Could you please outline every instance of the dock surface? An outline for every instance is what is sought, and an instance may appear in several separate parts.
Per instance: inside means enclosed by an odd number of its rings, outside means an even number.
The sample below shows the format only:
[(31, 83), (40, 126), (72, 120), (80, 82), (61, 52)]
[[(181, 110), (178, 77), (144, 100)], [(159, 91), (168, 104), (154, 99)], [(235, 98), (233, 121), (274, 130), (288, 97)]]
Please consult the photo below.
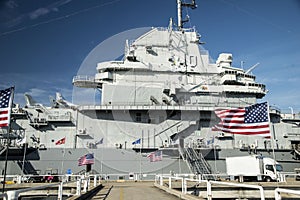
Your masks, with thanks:
[(96, 199), (101, 200), (101, 199), (110, 200), (142, 200), (140, 199), (147, 200), (152, 200), (156, 199), (163, 200), (178, 200), (179, 198), (164, 191), (159, 189), (154, 186), (153, 181), (147, 181), (143, 182), (111, 182), (103, 183), (104, 188), (97, 193), (92, 199)]

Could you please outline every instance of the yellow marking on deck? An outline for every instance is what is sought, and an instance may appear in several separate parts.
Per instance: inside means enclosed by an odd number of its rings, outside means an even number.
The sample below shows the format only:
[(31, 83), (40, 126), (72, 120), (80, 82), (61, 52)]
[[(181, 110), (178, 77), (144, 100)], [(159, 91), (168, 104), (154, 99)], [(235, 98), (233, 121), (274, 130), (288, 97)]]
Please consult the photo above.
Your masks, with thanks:
[(125, 199), (123, 197), (123, 191), (124, 193), (123, 188), (120, 188), (120, 200), (121, 200)]

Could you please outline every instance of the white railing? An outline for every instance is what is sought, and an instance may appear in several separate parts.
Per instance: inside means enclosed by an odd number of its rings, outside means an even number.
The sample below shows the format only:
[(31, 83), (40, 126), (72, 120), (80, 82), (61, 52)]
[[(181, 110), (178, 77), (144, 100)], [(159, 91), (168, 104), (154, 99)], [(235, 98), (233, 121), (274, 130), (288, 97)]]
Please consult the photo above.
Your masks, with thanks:
[[(90, 185), (91, 178), (92, 179), (94, 179), (94, 185), (92, 186), (96, 187), (98, 182), (99, 185), (100, 183), (100, 175), (92, 175), (88, 176), (80, 175), (62, 175), (62, 180), (61, 182), (43, 185), (29, 188), (14, 190), (7, 191), (6, 193), (0, 194), (0, 198), (4, 199), (5, 200), (17, 200), (19, 197), (21, 193), (37, 190), (46, 189), (52, 187), (58, 187), (57, 196), (57, 200), (62, 200), (64, 194), (69, 196), (74, 194), (67, 194), (63, 192), (63, 185), (72, 183), (76, 183), (76, 196), (80, 196), (82, 192), (87, 192)], [(17, 179), (17, 183), (21, 183), (22, 181), (22, 176), (18, 176)], [(72, 177), (78, 179), (74, 181), (68, 181), (69, 177), (70, 179)], [(96, 181), (99, 180), (99, 182)]]
[(78, 81), (92, 81), (92, 83), (95, 79), (94, 76), (80, 75), (75, 76), (73, 78), (73, 82)]
[(163, 186), (164, 179), (168, 179), (169, 187), (169, 189), (172, 189), (172, 179), (177, 180), (181, 180), (182, 190), (182, 194), (187, 194), (187, 181), (190, 181), (200, 183), (206, 183), (207, 192), (206, 197), (209, 200), (213, 199), (212, 198), (212, 184), (220, 185), (224, 185), (237, 187), (241, 187), (254, 189), (258, 189), (260, 192), (260, 198), (261, 200), (265, 200), (264, 191), (262, 186), (256, 185), (252, 185), (236, 183), (224, 182), (219, 181), (215, 181), (201, 180), (199, 176), (199, 179), (193, 179), (174, 176), (161, 175), (157, 175), (155, 179), (155, 183), (161, 185), (159, 186)]
[(279, 200), (283, 199), (281, 197), (281, 193), (286, 193), (290, 194), (299, 195), (300, 197), (300, 191), (292, 190), (288, 189), (276, 188), (275, 191), (275, 200)]

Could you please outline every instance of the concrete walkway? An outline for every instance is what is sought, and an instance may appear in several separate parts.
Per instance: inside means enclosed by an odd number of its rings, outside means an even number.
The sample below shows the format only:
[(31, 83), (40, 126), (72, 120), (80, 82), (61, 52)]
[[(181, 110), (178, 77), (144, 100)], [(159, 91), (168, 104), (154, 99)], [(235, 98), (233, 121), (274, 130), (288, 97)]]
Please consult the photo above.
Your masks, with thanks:
[(103, 183), (104, 187), (101, 191), (97, 192), (99, 193), (92, 198), (95, 199), (116, 200), (153, 200), (157, 199), (162, 200), (178, 200), (179, 198), (170, 194), (167, 193), (157, 188), (153, 185), (153, 181), (148, 182), (111, 182)]

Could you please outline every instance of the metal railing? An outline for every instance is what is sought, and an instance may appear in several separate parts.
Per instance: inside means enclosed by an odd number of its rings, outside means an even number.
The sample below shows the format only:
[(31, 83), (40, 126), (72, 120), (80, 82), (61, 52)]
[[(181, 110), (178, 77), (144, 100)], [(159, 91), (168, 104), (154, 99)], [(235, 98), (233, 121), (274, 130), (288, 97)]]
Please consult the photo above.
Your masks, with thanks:
[(285, 193), (290, 194), (299, 195), (300, 197), (300, 191), (298, 190), (285, 189), (281, 188), (276, 188), (274, 192), (275, 192), (275, 200), (279, 200), (283, 199), (281, 197), (281, 193)]
[(253, 189), (258, 189), (260, 193), (260, 198), (261, 200), (265, 200), (264, 191), (263, 187), (258, 185), (252, 185), (236, 183), (225, 182), (217, 181), (211, 181), (198, 179), (194, 179), (181, 177), (161, 175), (157, 175), (155, 179), (155, 183), (161, 185), (159, 186), (163, 186), (164, 180), (164, 179), (168, 179), (169, 189), (172, 189), (172, 180), (181, 180), (182, 189), (181, 187), (182, 194), (187, 194), (187, 181), (190, 181), (200, 183), (206, 183), (206, 188), (207, 190), (206, 197), (208, 200), (212, 200), (212, 184), (220, 185), (224, 185), (237, 187), (241, 187)]
[[(87, 176), (81, 175), (61, 175), (62, 180), (61, 182), (43, 185), (29, 188), (14, 190), (9, 190), (2, 194), (0, 194), (0, 199), (9, 200), (17, 200), (21, 194), (22, 193), (32, 191), (45, 189), (50, 188), (57, 187), (57, 198), (58, 200), (62, 200), (63, 199), (63, 195), (75, 195), (73, 194), (65, 194), (63, 191), (63, 186), (67, 184), (74, 183), (76, 183), (76, 196), (80, 196), (83, 192), (87, 192), (90, 185), (90, 182), (93, 177), (94, 181), (94, 185), (92, 186), (96, 187), (99, 183), (100, 185), (100, 175), (91, 175)], [(17, 182), (19, 185), (22, 181), (22, 176), (18, 176), (17, 178)], [(75, 181), (67, 181), (72, 177), (76, 179)], [(99, 182), (96, 181), (99, 180)]]

